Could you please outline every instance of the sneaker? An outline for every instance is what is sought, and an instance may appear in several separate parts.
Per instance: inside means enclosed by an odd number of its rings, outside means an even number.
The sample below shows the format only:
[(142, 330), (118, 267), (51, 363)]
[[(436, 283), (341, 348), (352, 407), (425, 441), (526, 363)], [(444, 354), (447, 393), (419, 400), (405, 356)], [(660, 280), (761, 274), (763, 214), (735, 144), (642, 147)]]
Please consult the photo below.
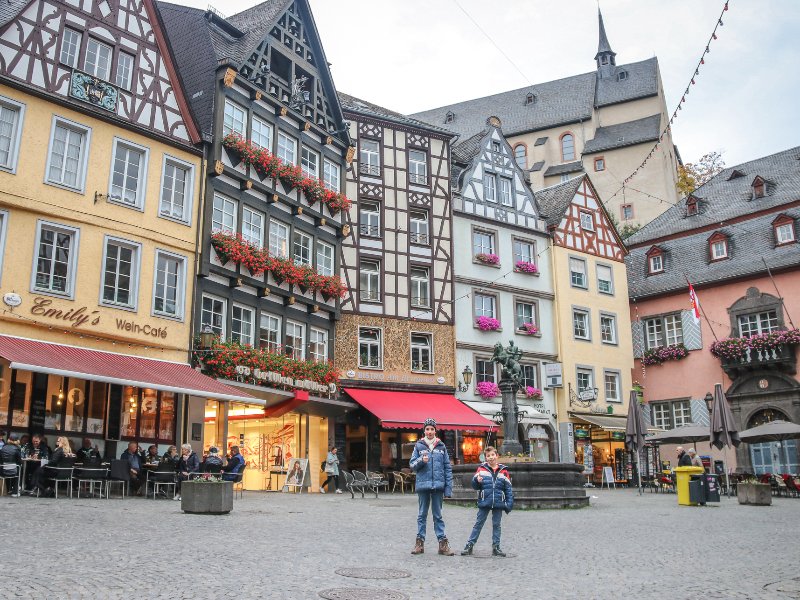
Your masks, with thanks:
[(180, 495), (175, 495), (173, 499), (173, 500), (178, 501), (182, 500)]
[(474, 546), (471, 542), (467, 542), (464, 549), (461, 553), (462, 556), (467, 556), (472, 555)]
[(338, 494), (342, 494), (343, 492), (340, 490), (336, 490), (337, 495)]
[(325, 494), (326, 492), (324, 488), (325, 487), (320, 487), (320, 490), (319, 490), (321, 494)]
[(11, 497), (19, 498), (20, 497), (20, 493), (18, 491), (17, 493), (11, 494)]

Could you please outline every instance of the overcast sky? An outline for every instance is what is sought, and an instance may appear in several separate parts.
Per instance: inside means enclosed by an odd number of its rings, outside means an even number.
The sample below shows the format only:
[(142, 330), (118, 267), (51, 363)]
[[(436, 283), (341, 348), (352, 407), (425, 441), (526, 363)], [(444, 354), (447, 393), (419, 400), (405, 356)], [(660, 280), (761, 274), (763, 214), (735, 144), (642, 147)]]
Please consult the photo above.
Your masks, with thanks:
[[(400, 112), (409, 113), (592, 71), (597, 47), (597, 0), (493, 0), (370, 0), (310, 0), (337, 89)], [(800, 13), (797, 0), (731, 0), (718, 35), (674, 126), (674, 139), (685, 162), (691, 162), (710, 150), (720, 151), (728, 166), (800, 145), (800, 36)], [(601, 0), (608, 39), (620, 65), (658, 56), (669, 113), (674, 110), (693, 72), (724, 3), (718, 0)], [(217, 0), (216, 9), (228, 16), (258, 3), (252, 0)], [(517, 66), (511, 63), (459, 8), (459, 3)], [(172, 0), (184, 4), (206, 9), (208, 0)]]

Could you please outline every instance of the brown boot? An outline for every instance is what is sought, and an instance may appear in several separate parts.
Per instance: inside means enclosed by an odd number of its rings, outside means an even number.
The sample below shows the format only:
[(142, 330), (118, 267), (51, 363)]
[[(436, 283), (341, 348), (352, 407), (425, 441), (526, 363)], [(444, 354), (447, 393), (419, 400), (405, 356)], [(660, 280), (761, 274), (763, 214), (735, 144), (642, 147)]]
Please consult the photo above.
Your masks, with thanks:
[(416, 539), (415, 545), (411, 553), (413, 555), (421, 554), (424, 553), (424, 539), (418, 536)]
[(450, 549), (448, 538), (444, 538), (439, 541), (439, 548), (438, 553), (441, 555), (450, 556), (454, 556), (454, 551)]

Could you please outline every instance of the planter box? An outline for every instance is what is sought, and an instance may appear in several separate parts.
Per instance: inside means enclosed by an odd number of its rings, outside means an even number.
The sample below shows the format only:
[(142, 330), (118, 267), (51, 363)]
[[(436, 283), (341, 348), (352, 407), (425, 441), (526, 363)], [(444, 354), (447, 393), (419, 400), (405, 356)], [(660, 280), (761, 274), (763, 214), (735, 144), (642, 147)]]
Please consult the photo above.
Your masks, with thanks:
[(228, 481), (219, 483), (184, 481), (181, 486), (181, 508), (184, 512), (192, 514), (227, 514), (233, 509), (233, 482)]
[(755, 483), (739, 483), (737, 487), (737, 496), (739, 504), (748, 505), (769, 506), (772, 502), (772, 493), (771, 486), (767, 484)]

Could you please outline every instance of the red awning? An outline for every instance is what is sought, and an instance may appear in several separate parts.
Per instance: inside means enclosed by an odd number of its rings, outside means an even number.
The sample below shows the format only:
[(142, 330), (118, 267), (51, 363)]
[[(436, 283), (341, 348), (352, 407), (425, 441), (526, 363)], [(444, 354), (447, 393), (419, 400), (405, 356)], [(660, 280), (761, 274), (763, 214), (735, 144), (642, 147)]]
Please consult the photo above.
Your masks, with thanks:
[(436, 419), (438, 429), (445, 429), (487, 431), (495, 427), (493, 423), (470, 408), (453, 396), (444, 394), (382, 391), (376, 390), (345, 388), (346, 392), (359, 404), (376, 416), (385, 428), (409, 428), (420, 429), (427, 418)]
[(200, 373), (187, 364), (139, 357), (8, 336), (0, 335), (0, 356), (10, 362), (11, 368), (104, 382), (199, 396), (209, 398), (255, 403), (264, 403)]

